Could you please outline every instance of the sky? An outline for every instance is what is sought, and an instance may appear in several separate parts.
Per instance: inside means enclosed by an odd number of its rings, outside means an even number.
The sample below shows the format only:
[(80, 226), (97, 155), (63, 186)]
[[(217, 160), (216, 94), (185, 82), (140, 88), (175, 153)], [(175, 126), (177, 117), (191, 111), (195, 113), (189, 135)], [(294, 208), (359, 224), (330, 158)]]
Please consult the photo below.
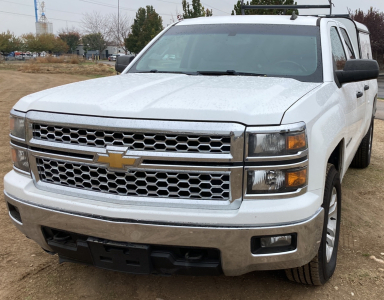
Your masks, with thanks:
[[(66, 27), (70, 28), (75, 27), (81, 31), (81, 21), (84, 13), (95, 11), (105, 14), (117, 13), (117, 7), (118, 1), (120, 1), (120, 13), (125, 14), (133, 21), (136, 11), (141, 7), (151, 4), (162, 17), (164, 26), (172, 23), (172, 16), (175, 20), (177, 14), (182, 12), (181, 0), (66, 0), (45, 0), (46, 14), (49, 20), (53, 23), (54, 33)], [(0, 0), (0, 33), (9, 30), (18, 36), (26, 33), (35, 32), (34, 0)], [(359, 8), (366, 12), (372, 6), (384, 12), (384, 0), (333, 0), (335, 6), (334, 13), (339, 14), (344, 14), (348, 12), (348, 8), (355, 10)], [(230, 15), (234, 5), (238, 0), (201, 0), (202, 4), (207, 8), (212, 9), (214, 16), (221, 16)], [(328, 0), (296, 0), (298, 4), (328, 4)], [(327, 14), (328, 10), (308, 10), (299, 12), (302, 14)]]

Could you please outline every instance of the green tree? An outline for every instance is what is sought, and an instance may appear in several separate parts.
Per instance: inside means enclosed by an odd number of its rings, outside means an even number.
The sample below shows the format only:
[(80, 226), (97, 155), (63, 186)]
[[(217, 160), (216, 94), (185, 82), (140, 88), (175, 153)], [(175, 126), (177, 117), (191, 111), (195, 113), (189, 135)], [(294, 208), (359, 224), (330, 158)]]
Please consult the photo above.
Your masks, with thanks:
[(375, 60), (382, 62), (382, 54), (384, 54), (384, 13), (372, 7), (366, 12), (366, 13), (360, 9), (359, 9), (354, 12), (349, 10), (350, 17), (356, 21), (362, 23), (367, 26), (370, 32), (370, 37), (373, 54)]
[(162, 19), (156, 12), (152, 6), (148, 6), (145, 8), (140, 8), (136, 14), (136, 17), (132, 26), (131, 27), (131, 32), (125, 40), (125, 46), (129, 51), (137, 54), (158, 34), (163, 30)]
[(38, 52), (43, 52), (43, 51), (51, 53), (66, 53), (69, 49), (66, 43), (59, 38), (51, 34), (43, 34), (37, 35), (30, 33), (31, 34), (26, 34), (22, 36), (23, 46), (24, 51)]
[(69, 50), (72, 54), (74, 52), (80, 43), (81, 38), (80, 33), (74, 30), (69, 30), (71, 31), (63, 31), (58, 34), (59, 38), (65, 42), (69, 48)]
[(192, 0), (192, 4), (190, 6), (190, 3), (185, 0), (182, 0), (182, 5), (184, 13), (183, 14), (183, 18), (185, 19), (201, 17), (205, 17), (205, 16), (209, 17), (213, 15), (213, 11), (208, 9), (206, 10), (199, 0)]
[(90, 34), (83, 36), (82, 40), (84, 45), (84, 48), (85, 52), (88, 52), (89, 50), (98, 51), (100, 55), (107, 47), (107, 43), (103, 37), (104, 36), (100, 33), (92, 33), (94, 34)]
[(9, 31), (1, 33), (0, 34), (0, 52), (7, 53), (9, 53), (20, 49), (22, 45), (20, 39), (16, 37), (13, 33), (9, 33), (11, 32)]
[[(251, 0), (251, 2), (247, 1), (245, 5), (298, 5), (296, 4), (298, 3), (293, 0)], [(291, 15), (293, 12), (293, 10), (280, 10), (263, 10), (257, 9), (255, 10), (245, 10), (245, 14), (248, 15), (282, 15), (287, 14)], [(237, 1), (237, 4), (234, 5), (234, 10), (232, 11), (232, 15), (241, 15), (241, 1)], [(295, 10), (295, 11), (297, 15), (299, 14), (298, 10)]]

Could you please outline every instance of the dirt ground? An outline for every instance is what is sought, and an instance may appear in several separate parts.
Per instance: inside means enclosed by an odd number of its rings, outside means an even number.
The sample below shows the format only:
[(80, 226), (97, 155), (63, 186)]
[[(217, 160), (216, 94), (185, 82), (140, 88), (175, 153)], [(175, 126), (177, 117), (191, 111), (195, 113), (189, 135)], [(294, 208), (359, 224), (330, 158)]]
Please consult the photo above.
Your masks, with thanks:
[[(361, 299), (384, 299), (384, 264), (371, 258), (384, 259), (384, 121), (376, 120), (374, 146), (371, 166), (365, 170), (350, 169), (343, 183), (341, 243), (337, 270), (330, 282), (322, 287), (310, 287), (288, 282), (283, 271), (257, 272), (238, 277), (184, 277), (138, 276), (102, 270), (87, 266), (71, 264), (58, 265), (58, 258), (47, 254), (36, 244), (18, 232), (9, 219), (4, 201), (0, 200), (0, 299), (150, 299), (154, 300), (181, 299)], [(8, 134), (9, 111), (19, 98), (36, 91), (88, 78), (83, 76), (36, 74), (28, 74), (12, 71), (0, 71), (0, 148), (1, 152), (0, 163), (0, 174), (2, 178), (11, 168)], [(0, 190), (4, 183), (0, 180)]]

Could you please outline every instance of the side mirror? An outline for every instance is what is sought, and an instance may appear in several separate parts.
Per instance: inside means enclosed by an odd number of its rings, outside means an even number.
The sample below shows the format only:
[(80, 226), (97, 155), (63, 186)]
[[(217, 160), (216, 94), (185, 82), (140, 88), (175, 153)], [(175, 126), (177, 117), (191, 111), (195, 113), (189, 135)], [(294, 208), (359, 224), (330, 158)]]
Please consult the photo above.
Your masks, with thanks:
[(340, 84), (370, 80), (379, 78), (379, 66), (376, 60), (360, 59), (356, 59), (354, 60), (348, 60), (346, 63), (343, 71), (336, 71), (336, 75), (338, 79)]
[(129, 56), (125, 55), (127, 56), (118, 56), (116, 59), (115, 70), (120, 73), (122, 73), (129, 64), (133, 61), (135, 57), (130, 55)]

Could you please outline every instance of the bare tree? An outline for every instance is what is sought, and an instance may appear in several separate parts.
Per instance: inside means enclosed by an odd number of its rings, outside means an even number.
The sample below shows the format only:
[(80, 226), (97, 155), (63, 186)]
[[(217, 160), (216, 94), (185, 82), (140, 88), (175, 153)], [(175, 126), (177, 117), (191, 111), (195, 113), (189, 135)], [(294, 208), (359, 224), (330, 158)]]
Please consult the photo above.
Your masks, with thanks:
[(106, 15), (103, 15), (96, 11), (91, 12), (93, 13), (87, 13), (83, 15), (82, 22), (82, 27), (85, 34), (96, 34), (100, 33), (104, 40), (108, 42), (112, 41), (114, 39), (111, 37), (110, 30), (110, 16)]
[(125, 47), (125, 41), (128, 37), (130, 33), (132, 23), (130, 18), (126, 15), (120, 15), (120, 21), (119, 19), (117, 15), (118, 14), (112, 14), (110, 15), (109, 16), (109, 35), (112, 41), (116, 43), (116, 46), (123, 48), (123, 49), (127, 55), (128, 50), (130, 50)]

